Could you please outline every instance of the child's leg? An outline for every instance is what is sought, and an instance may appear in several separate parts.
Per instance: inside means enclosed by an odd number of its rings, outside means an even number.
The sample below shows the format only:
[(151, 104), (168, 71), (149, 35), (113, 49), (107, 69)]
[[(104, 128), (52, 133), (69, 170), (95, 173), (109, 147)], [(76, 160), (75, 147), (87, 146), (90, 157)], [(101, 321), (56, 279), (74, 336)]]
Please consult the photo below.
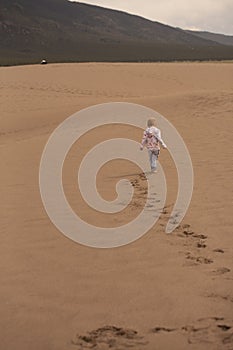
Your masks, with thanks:
[(156, 170), (157, 166), (157, 157), (158, 159), (157, 155), (152, 152), (151, 159), (151, 170)]
[(151, 152), (148, 148), (148, 153), (150, 165), (151, 169), (152, 167), (152, 150)]
[(149, 159), (150, 163), (151, 170), (154, 171), (156, 170), (157, 164), (157, 155), (156, 155), (150, 150), (148, 150)]
[(156, 171), (157, 167), (157, 161), (159, 153), (159, 151), (155, 150), (157, 151), (150, 151), (151, 153), (151, 162), (150, 160), (151, 165), (151, 169), (152, 171)]

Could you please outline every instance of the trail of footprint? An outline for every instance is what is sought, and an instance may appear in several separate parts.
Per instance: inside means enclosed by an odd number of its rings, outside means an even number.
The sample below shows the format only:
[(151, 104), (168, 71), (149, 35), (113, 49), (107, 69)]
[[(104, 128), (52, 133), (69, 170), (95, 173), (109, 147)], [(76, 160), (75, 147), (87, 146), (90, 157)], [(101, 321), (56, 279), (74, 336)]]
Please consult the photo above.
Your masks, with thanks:
[(222, 295), (214, 293), (209, 293), (211, 294), (207, 294), (206, 297), (211, 298), (217, 299), (221, 299), (226, 301), (231, 302), (233, 303), (233, 297), (229, 295)]
[(136, 192), (132, 201), (129, 205), (132, 209), (141, 207), (143, 209), (145, 202), (147, 198), (148, 190), (146, 185), (141, 181), (147, 180), (146, 175), (143, 173), (139, 174), (138, 173), (137, 177), (130, 180), (131, 185), (134, 187)]
[(188, 344), (212, 344), (212, 349), (219, 349), (232, 350), (233, 340), (233, 320), (226, 320), (222, 317), (208, 317), (206, 318), (201, 318), (192, 324), (185, 325), (179, 328), (164, 327), (158, 326), (152, 329), (151, 332), (155, 334), (166, 332), (177, 332), (184, 335), (186, 337)]
[[(190, 224), (186, 224), (179, 225), (172, 234), (172, 237), (176, 236), (180, 240), (169, 240), (171, 245), (178, 245), (182, 244), (183, 249), (179, 252), (184, 255), (185, 259), (184, 265), (189, 266), (207, 265), (214, 263), (214, 259), (216, 255), (213, 255), (213, 253), (219, 253), (224, 254), (224, 250), (220, 248), (212, 249), (212, 253), (208, 248), (207, 242), (208, 236), (202, 233), (197, 233), (192, 229)], [(168, 210), (169, 206), (165, 206), (161, 212), (161, 217), (159, 227), (164, 228), (168, 219), (170, 218)], [(219, 267), (212, 271), (207, 271), (214, 276), (220, 276), (231, 271), (228, 267)], [(227, 277), (223, 277), (226, 279), (232, 279)], [(169, 205), (173, 207), (173, 204)], [(187, 249), (187, 251), (184, 250)]]
[(129, 347), (132, 348), (140, 349), (144, 346), (148, 344), (148, 341), (145, 341), (143, 336), (140, 336), (137, 331), (130, 329), (113, 326), (105, 326), (89, 332), (84, 335), (77, 334), (74, 340), (72, 340), (72, 344), (77, 346), (78, 350), (94, 348), (96, 350), (111, 349), (124, 350)]
[[(209, 344), (214, 349), (232, 350), (233, 340), (233, 319), (226, 319), (223, 317), (216, 316), (212, 317), (199, 318), (196, 322), (179, 327), (157, 326), (151, 329), (148, 333), (157, 336), (158, 334), (175, 333), (182, 335), (186, 338), (188, 344)], [(138, 334), (136, 330), (120, 327), (106, 325), (106, 326), (90, 331), (83, 335), (77, 334), (71, 342), (75, 346), (77, 350), (89, 349), (102, 350), (112, 349), (119, 350), (124, 350), (128, 348), (132, 348), (140, 350), (150, 342), (146, 339), (146, 335), (143, 336)]]
[[(191, 226), (187, 224), (183, 225), (182, 225), (177, 228), (177, 233), (176, 233), (178, 237), (186, 238), (186, 242), (184, 245), (188, 245), (192, 248), (192, 252), (186, 252), (185, 254), (188, 265), (210, 264), (214, 262), (213, 258), (201, 255), (198, 254), (201, 250), (207, 248), (207, 244), (206, 241), (208, 237), (207, 236), (207, 235), (195, 233), (191, 228)], [(219, 276), (224, 274), (230, 272), (230, 269), (226, 267), (219, 267), (209, 273), (215, 276)], [(213, 250), (213, 252), (218, 253), (224, 253), (224, 250), (220, 248), (217, 248)]]
[[(174, 232), (173, 235), (183, 239), (182, 246), (189, 250), (181, 252), (184, 254), (186, 263), (189, 266), (206, 264), (211, 264), (215, 261), (212, 256), (208, 256), (210, 252), (208, 249), (207, 242), (208, 236), (203, 233), (197, 233), (192, 229), (190, 224), (184, 223), (186, 224), (179, 225)], [(147, 186), (143, 183), (148, 179), (144, 173), (141, 173), (129, 181), (136, 190), (136, 196), (130, 204), (131, 209), (143, 207), (145, 204), (146, 196), (148, 193)], [(169, 210), (173, 205), (173, 203), (161, 208), (161, 213), (159, 229), (165, 226), (167, 221), (172, 218), (169, 215)], [(218, 276), (225, 274), (231, 270), (226, 267), (220, 267), (210, 273), (213, 275)], [(218, 253), (224, 253), (224, 250), (220, 248), (217, 248), (212, 251)], [(147, 205), (147, 209), (153, 208), (154, 202), (155, 201), (151, 201), (151, 203)], [(203, 251), (207, 252), (204, 255), (200, 252), (205, 252)], [(174, 245), (174, 241), (170, 243)], [(174, 221), (177, 218), (174, 216)], [(179, 243), (177, 240), (175, 244)]]
[[(218, 344), (222, 346), (223, 344), (228, 345), (232, 342), (229, 340), (233, 337), (232, 328), (232, 320), (227, 321), (222, 317), (213, 317), (207, 318), (198, 319), (194, 325), (188, 326), (183, 327), (183, 331), (186, 332), (189, 344), (194, 344), (207, 342), (212, 343), (216, 345)], [(225, 348), (230, 349), (227, 345)]]
[(209, 258), (202, 256), (195, 256), (193, 255), (189, 252), (187, 252), (186, 255), (186, 259), (193, 261), (194, 264), (209, 264), (213, 263), (213, 260), (210, 258)]
[(208, 236), (202, 233), (196, 233), (194, 232), (189, 224), (184, 224), (179, 226), (178, 226), (175, 232), (176, 236), (184, 239), (183, 246), (188, 247), (189, 247), (189, 251), (187, 252), (183, 252), (185, 256), (187, 263), (187, 265), (191, 265), (191, 266), (195, 265), (206, 264), (212, 264), (214, 261), (212, 257), (208, 256), (203, 256), (200, 252), (207, 249), (207, 240)]

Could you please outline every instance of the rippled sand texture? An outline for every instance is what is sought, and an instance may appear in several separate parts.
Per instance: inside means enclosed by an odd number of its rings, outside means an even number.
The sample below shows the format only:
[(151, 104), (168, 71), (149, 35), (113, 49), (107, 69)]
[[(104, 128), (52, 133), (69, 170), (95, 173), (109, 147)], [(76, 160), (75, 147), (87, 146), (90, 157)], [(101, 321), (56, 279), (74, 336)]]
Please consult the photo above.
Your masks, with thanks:
[[(45, 350), (92, 349), (181, 350), (229, 350), (233, 348), (233, 333), (232, 304), (233, 300), (232, 227), (232, 188), (233, 68), (232, 63), (91, 64), (62, 64), (0, 68), (1, 123), (0, 138), (1, 168), (1, 238), (0, 253), (1, 279), (0, 298), (1, 302), (0, 333), (1, 348), (5, 350)], [(75, 243), (63, 236), (51, 223), (42, 205), (38, 184), (38, 173), (41, 154), (49, 136), (56, 126), (71, 114), (85, 107), (100, 103), (115, 101), (133, 102), (153, 108), (169, 119), (181, 134), (189, 150), (194, 165), (195, 181), (192, 202), (185, 218), (179, 227), (169, 236), (163, 232), (176, 197), (177, 179), (175, 167), (167, 151), (161, 153), (160, 160), (167, 177), (168, 191), (166, 207), (162, 208), (160, 220), (146, 235), (132, 244), (121, 248), (105, 250), (88, 248)], [(83, 219), (103, 227), (116, 226), (128, 222), (139, 213), (145, 203), (147, 188), (145, 179), (132, 163), (120, 160), (111, 162), (101, 169), (97, 178), (97, 186), (103, 197), (109, 201), (115, 198), (115, 186), (121, 177), (127, 177), (133, 186), (135, 195), (127, 210), (115, 216), (100, 214), (89, 208), (83, 201), (77, 188), (77, 169), (82, 158), (93, 145), (111, 137), (131, 137), (140, 142), (141, 131), (122, 126), (97, 129), (86, 135), (71, 149), (64, 166), (63, 178), (66, 195), (72, 207)]]

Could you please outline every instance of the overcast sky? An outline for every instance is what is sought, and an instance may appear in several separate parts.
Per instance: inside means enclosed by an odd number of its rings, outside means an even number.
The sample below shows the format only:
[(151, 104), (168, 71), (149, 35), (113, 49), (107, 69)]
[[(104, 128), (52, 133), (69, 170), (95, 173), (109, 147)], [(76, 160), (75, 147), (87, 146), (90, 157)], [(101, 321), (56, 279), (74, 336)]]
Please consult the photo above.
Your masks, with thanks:
[(229, 34), (233, 35), (233, 0), (83, 0), (78, 2), (80, 2), (92, 4), (110, 8), (122, 10), (130, 13), (137, 14), (146, 18), (174, 26), (180, 27), (184, 29), (205, 30), (220, 33)]

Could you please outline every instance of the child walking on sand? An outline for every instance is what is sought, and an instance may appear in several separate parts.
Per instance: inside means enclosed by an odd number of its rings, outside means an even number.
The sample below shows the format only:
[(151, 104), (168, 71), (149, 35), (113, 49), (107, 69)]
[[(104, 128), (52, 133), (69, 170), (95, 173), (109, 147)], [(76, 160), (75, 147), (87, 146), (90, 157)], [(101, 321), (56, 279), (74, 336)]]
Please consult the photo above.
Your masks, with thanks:
[(161, 144), (163, 148), (167, 148), (166, 144), (164, 142), (161, 137), (161, 131), (154, 125), (156, 125), (156, 121), (154, 118), (150, 118), (147, 123), (147, 127), (143, 134), (143, 136), (140, 148), (142, 151), (145, 145), (148, 151), (151, 170), (153, 172), (157, 172), (157, 160), (159, 155), (160, 149), (160, 144)]

